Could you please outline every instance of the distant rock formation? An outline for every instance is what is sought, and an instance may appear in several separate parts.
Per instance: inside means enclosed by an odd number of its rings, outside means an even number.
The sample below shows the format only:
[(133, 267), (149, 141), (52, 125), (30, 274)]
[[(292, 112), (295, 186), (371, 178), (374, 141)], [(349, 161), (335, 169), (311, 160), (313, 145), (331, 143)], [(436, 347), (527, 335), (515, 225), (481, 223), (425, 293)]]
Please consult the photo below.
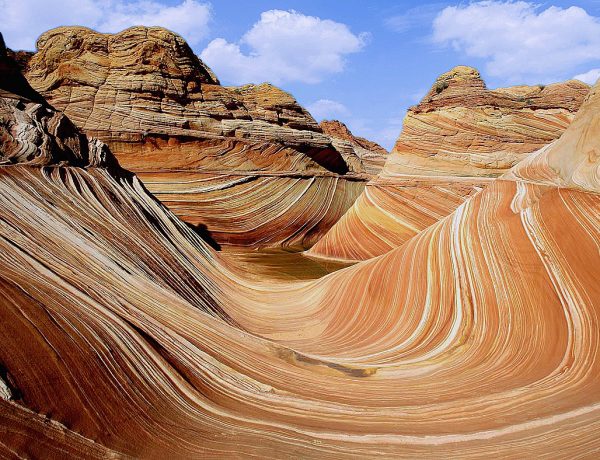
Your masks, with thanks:
[(345, 124), (337, 120), (324, 120), (319, 125), (323, 132), (332, 138), (334, 147), (340, 152), (352, 171), (359, 172), (363, 171), (369, 174), (375, 175), (379, 173), (383, 167), (388, 153), (385, 149), (376, 143), (361, 137), (357, 137), (352, 134)]
[(452, 212), (468, 197), (487, 185), (493, 179), (505, 173), (533, 152), (557, 139), (570, 124), (589, 91), (589, 86), (576, 80), (544, 86), (520, 86), (488, 90), (476, 69), (460, 66), (440, 76), (419, 104), (409, 109), (404, 121), (402, 132), (378, 177), (368, 184), (364, 192), (344, 216), (308, 253), (315, 256), (349, 260), (363, 260), (382, 254), (402, 244), (425, 228)]
[[(326, 135), (309, 113), (289, 94), (269, 84), (222, 87), (212, 72), (192, 51), (181, 37), (165, 29), (153, 27), (133, 27), (117, 34), (102, 34), (83, 27), (61, 27), (44, 33), (37, 42), (38, 51), (28, 62), (26, 75), (32, 85), (85, 132), (106, 142), (124, 167), (137, 173), (152, 192), (178, 215), (192, 225), (204, 225), (219, 243), (258, 246), (310, 246), (336, 222), (357, 197), (374, 170), (369, 159), (364, 165), (361, 159), (379, 155), (364, 143), (341, 143)], [(274, 200), (267, 205), (261, 200), (265, 198)]]
[(476, 177), (496, 177), (505, 172), (530, 153), (557, 139), (570, 123), (589, 91), (589, 86), (577, 80), (543, 86), (520, 86), (491, 90), (487, 89), (477, 70), (469, 67), (459, 66), (440, 76), (420, 103), (409, 110), (403, 124), (403, 129), (384, 172), (382, 178), (399, 174), (413, 174), (433, 176), (446, 175)]

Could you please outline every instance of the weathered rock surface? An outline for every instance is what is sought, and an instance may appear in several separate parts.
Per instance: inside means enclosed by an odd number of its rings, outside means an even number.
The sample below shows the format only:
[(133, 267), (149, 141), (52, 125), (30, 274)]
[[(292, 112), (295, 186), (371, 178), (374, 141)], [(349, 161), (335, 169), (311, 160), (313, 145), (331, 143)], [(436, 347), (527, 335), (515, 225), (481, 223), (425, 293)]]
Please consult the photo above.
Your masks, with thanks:
[(90, 166), (107, 165), (111, 160), (107, 147), (100, 141), (82, 135), (65, 115), (56, 111), (33, 90), (21, 74), (21, 65), (14, 60), (14, 53), (7, 51), (0, 35), (0, 146), (0, 164), (22, 164), (44, 166), (62, 164), (77, 166)]
[[(85, 132), (106, 142), (124, 167), (138, 173), (150, 190), (184, 220), (194, 225), (206, 226), (220, 243), (260, 246), (295, 245), (310, 246), (341, 217), (360, 193), (373, 170), (368, 144), (343, 144), (340, 151), (335, 147), (341, 143), (324, 133), (309, 113), (289, 94), (269, 84), (224, 87), (178, 35), (161, 28), (133, 27), (115, 35), (101, 34), (82, 27), (62, 27), (45, 33), (37, 41), (38, 50), (28, 63), (27, 78), (35, 88)], [(260, 202), (247, 199), (271, 197), (276, 198), (267, 210)], [(280, 218), (289, 223), (282, 232)], [(364, 164), (360, 158), (369, 158)]]
[(402, 134), (394, 147), (394, 154), (383, 175), (411, 174), (428, 175), (449, 175), (475, 177), (496, 177), (508, 170), (527, 155), (558, 138), (570, 123), (589, 90), (589, 86), (576, 80), (544, 86), (521, 86), (488, 91), (479, 74), (475, 69), (467, 67), (456, 67), (438, 78), (421, 103), (410, 109), (404, 122)]
[(375, 175), (379, 173), (383, 167), (388, 153), (384, 148), (377, 144), (364, 138), (354, 136), (350, 131), (345, 124), (337, 120), (324, 120), (319, 125), (325, 134), (327, 134), (332, 137), (334, 147), (342, 154), (351, 171), (358, 172), (364, 171), (369, 174)]
[[(600, 344), (600, 156), (595, 154), (600, 134), (600, 90), (596, 88), (561, 139), (526, 159), (433, 225), (386, 254), (317, 279), (295, 282), (249, 277), (227, 254), (214, 252), (186, 225), (151, 196), (134, 176), (119, 177), (102, 167), (10, 164), (0, 165), (0, 442), (6, 456), (44, 458), (245, 458), (584, 458), (600, 450), (600, 357), (597, 351)], [(63, 158), (52, 150), (61, 143), (60, 132), (44, 158)], [(36, 119), (24, 123), (37, 130)]]
[(521, 86), (488, 90), (478, 72), (474, 68), (459, 66), (440, 76), (420, 103), (409, 110), (404, 120), (402, 132), (380, 175), (368, 184), (364, 192), (339, 222), (308, 253), (315, 256), (351, 260), (363, 260), (382, 254), (398, 246), (451, 212), (468, 197), (480, 190), (493, 179), (506, 172), (533, 152), (557, 139), (569, 125), (590, 89), (586, 84), (575, 80), (544, 86)]

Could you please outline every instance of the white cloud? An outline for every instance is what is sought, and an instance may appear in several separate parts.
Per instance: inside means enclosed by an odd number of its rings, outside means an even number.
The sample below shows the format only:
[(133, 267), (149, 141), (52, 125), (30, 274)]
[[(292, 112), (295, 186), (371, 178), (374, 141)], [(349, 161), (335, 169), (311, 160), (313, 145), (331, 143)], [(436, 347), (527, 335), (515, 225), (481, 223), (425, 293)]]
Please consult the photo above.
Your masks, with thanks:
[(197, 44), (207, 36), (209, 23), (211, 18), (211, 8), (209, 4), (193, 0), (184, 0), (178, 4), (169, 6), (155, 0), (136, 0), (132, 1), (120, 0), (0, 0), (0, 11), (2, 11), (2, 20), (1, 29), (7, 45), (14, 49), (35, 49), (35, 42), (40, 34), (52, 28), (63, 25), (83, 25), (102, 32), (117, 32), (134, 25), (159, 26), (165, 27), (183, 36), (192, 46)]
[(346, 106), (339, 102), (327, 99), (320, 99), (307, 106), (308, 110), (315, 119), (319, 121), (325, 119), (332, 119), (349, 115), (349, 111)]
[(345, 24), (304, 15), (295, 11), (270, 10), (262, 13), (259, 21), (255, 23), (249, 31), (244, 34), (238, 43), (230, 43), (220, 37), (212, 41), (201, 54), (201, 58), (224, 80), (236, 84), (267, 81), (277, 84), (294, 81), (309, 83), (318, 83), (329, 75), (340, 72), (344, 69), (346, 55), (360, 51), (365, 45), (367, 34), (354, 35)]
[(523, 1), (483, 1), (464, 5), (447, 7), (433, 21), (433, 39), (436, 43), (448, 45), (470, 57), (486, 59), (486, 71), (493, 76), (503, 78), (507, 81), (516, 81), (543, 82), (567, 75), (581, 65), (600, 59), (600, 20), (578, 7), (561, 8), (553, 6), (543, 9), (537, 4)]
[(592, 69), (587, 72), (580, 74), (574, 76), (573, 78), (581, 81), (590, 85), (594, 85), (596, 82), (600, 77), (600, 69), (596, 68)]

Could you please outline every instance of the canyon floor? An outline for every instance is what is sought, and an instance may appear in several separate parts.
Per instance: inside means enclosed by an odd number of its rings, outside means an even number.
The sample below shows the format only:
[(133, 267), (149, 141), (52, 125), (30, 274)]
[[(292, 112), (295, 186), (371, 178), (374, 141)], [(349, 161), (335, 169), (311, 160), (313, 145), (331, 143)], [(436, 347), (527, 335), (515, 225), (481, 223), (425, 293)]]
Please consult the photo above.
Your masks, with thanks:
[(225, 87), (179, 36), (162, 28), (133, 27), (117, 34), (103, 34), (81, 27), (60, 27), (40, 36), (35, 54), (7, 50), (0, 36), (0, 411), (0, 458), (598, 458), (600, 447), (600, 89), (575, 80), (549, 85), (488, 89), (476, 68), (458, 66), (438, 77), (420, 103), (409, 109), (394, 149), (389, 153), (373, 142), (354, 136), (341, 121), (318, 122), (289, 94), (269, 84)]

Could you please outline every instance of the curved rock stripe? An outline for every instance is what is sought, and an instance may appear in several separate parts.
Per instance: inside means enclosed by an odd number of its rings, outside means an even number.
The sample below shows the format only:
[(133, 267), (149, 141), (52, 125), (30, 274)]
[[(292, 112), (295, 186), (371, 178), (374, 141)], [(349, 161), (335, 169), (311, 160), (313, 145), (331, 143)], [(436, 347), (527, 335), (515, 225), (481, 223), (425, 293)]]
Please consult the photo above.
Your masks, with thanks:
[(207, 175), (194, 173), (187, 175), (183, 173), (140, 173), (139, 177), (153, 194), (178, 216), (190, 224), (210, 228), (210, 236), (220, 243), (237, 246), (266, 247), (280, 246), (300, 248), (309, 248), (339, 220), (364, 188), (364, 182), (350, 181), (331, 176), (311, 177), (294, 177), (242, 175)]

